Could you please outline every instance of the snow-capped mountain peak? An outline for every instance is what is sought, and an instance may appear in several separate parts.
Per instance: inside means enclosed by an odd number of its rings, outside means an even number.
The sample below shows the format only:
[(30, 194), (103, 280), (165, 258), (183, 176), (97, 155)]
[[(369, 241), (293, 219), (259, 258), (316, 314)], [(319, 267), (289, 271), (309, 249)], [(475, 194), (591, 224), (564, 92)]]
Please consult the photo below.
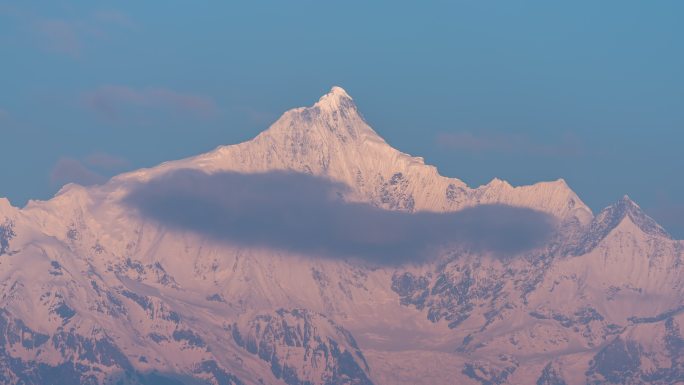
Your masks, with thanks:
[(384, 140), (368, 125), (360, 114), (351, 96), (341, 87), (335, 86), (311, 106), (291, 109), (282, 115), (271, 127), (260, 134), (257, 138), (261, 136), (273, 136), (280, 140), (287, 140), (288, 135), (301, 135), (314, 134), (320, 137), (319, 139), (329, 142), (340, 142), (335, 144), (347, 147), (360, 144), (365, 141), (374, 141), (385, 144)]
[(661, 227), (658, 223), (646, 214), (628, 195), (624, 195), (619, 201), (601, 211), (596, 218), (596, 226), (609, 231), (616, 227), (624, 220), (628, 220), (635, 224), (640, 230), (649, 235), (661, 237), (670, 238), (670, 236), (665, 229)]
[[(248, 142), (218, 147), (208, 153), (121, 175), (101, 186), (66, 185), (51, 201), (33, 201), (23, 209), (13, 208), (5, 198), (0, 201), (0, 379), (11, 384), (120, 382), (126, 384), (179, 383), (272, 385), (366, 385), (455, 383), (472, 384), (562, 384), (647, 383), (670, 384), (684, 377), (684, 344), (679, 325), (684, 323), (683, 247), (626, 196), (595, 216), (562, 179), (517, 187), (499, 179), (473, 189), (458, 179), (441, 176), (435, 167), (390, 146), (368, 125), (345, 90), (335, 87), (311, 106), (288, 110), (269, 128)], [(343, 198), (394, 211), (443, 213), (489, 203), (532, 208), (556, 216), (563, 230), (550, 247), (502, 260), (476, 251), (449, 250), (438, 259), (401, 266), (370, 266), (341, 258), (329, 259), (292, 251), (224, 242), (149, 218), (122, 203), (132, 189), (169, 172), (185, 169), (249, 174), (288, 171), (328, 179), (347, 185)], [(273, 212), (260, 212), (267, 219)]]
[(295, 108), (286, 112), (266, 130), (249, 141), (238, 144), (222, 146), (213, 151), (195, 157), (163, 164), (157, 167), (127, 174), (114, 180), (145, 180), (169, 171), (186, 168), (202, 170), (209, 173), (224, 171), (247, 173), (278, 171), (293, 171), (328, 178), (349, 186), (350, 192), (346, 198), (355, 201), (365, 201), (382, 208), (406, 211), (452, 211), (479, 204), (496, 203), (532, 208), (549, 213), (563, 220), (574, 218), (581, 224), (588, 224), (593, 216), (590, 210), (563, 180), (516, 187), (498, 179), (477, 188), (471, 188), (459, 179), (441, 176), (434, 166), (426, 164), (422, 158), (409, 155), (390, 146), (362, 117), (352, 98), (341, 87), (333, 87), (330, 92), (322, 96), (313, 106)]
[(348, 108), (354, 108), (356, 107), (351, 96), (342, 88), (338, 86), (333, 86), (330, 91), (326, 94), (320, 97), (319, 101), (314, 106), (326, 110), (336, 110)]
[(616, 229), (623, 227), (633, 228), (647, 236), (667, 239), (671, 239), (670, 234), (654, 220), (650, 217), (633, 201), (625, 194), (620, 200), (605, 208), (595, 216), (582, 236), (580, 241), (576, 249), (571, 247), (569, 253), (577, 255), (582, 255), (592, 250), (597, 246)]

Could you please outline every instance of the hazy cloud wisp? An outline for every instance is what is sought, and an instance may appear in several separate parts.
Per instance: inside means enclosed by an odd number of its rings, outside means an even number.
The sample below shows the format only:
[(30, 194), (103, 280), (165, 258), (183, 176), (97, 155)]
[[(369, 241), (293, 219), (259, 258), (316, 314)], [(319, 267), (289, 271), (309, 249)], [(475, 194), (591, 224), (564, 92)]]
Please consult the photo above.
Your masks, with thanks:
[(130, 163), (127, 159), (107, 153), (103, 152), (94, 152), (85, 157), (84, 161), (89, 165), (95, 167), (107, 170), (119, 170), (130, 166)]
[(474, 133), (466, 131), (458, 131), (456, 132), (444, 132), (437, 135), (436, 142), (439, 147), (446, 149), (453, 150), (466, 151), (474, 153), (489, 153), (493, 152), (507, 154), (529, 154), (537, 156), (550, 157), (556, 157), (560, 156), (571, 157), (582, 155), (583, 148), (577, 137), (571, 133), (567, 133), (563, 136), (561, 141), (553, 143), (546, 143), (534, 140), (526, 135), (503, 133)]
[(83, 98), (86, 105), (102, 116), (109, 119), (119, 119), (128, 110), (132, 108), (162, 109), (176, 113), (185, 113), (204, 118), (214, 115), (217, 111), (216, 103), (211, 98), (201, 95), (180, 92), (166, 88), (156, 87), (138, 88), (116, 85), (109, 85), (100, 87), (92, 91), (85, 93)]
[(69, 183), (76, 183), (85, 186), (102, 183), (107, 179), (105, 177), (94, 171), (89, 168), (80, 161), (76, 159), (68, 157), (63, 157), (58, 159), (50, 174), (50, 181), (52, 185), (60, 186)]
[(343, 202), (339, 195), (347, 189), (344, 185), (305, 174), (278, 172), (257, 174), (223, 173), (209, 174), (193, 170), (180, 170), (136, 185), (123, 202), (146, 217), (172, 228), (193, 231), (217, 240), (247, 246), (260, 246), (331, 258), (357, 257), (377, 263), (418, 262), (433, 257), (440, 247), (453, 245), (465, 247), (478, 252), (490, 252), (500, 256), (511, 255), (542, 245), (552, 233), (553, 220), (549, 215), (529, 209), (500, 205), (483, 205), (451, 213), (434, 213), (426, 212), (410, 213), (382, 210), (367, 204)]
[(103, 152), (94, 152), (85, 157), (83, 160), (71, 157), (60, 157), (52, 169), (50, 175), (50, 183), (54, 186), (61, 186), (68, 183), (76, 183), (85, 186), (104, 183), (114, 173), (126, 168), (131, 165), (126, 159)]

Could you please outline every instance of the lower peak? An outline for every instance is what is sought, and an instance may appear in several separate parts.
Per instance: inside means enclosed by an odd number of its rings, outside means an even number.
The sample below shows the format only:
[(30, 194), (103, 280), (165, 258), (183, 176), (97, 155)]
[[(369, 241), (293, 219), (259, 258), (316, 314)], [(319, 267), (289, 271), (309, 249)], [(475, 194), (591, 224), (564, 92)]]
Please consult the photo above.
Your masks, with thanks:
[(669, 234), (640, 208), (636, 203), (629, 198), (626, 194), (617, 202), (603, 210), (596, 218), (597, 222), (608, 230), (614, 228), (624, 220), (628, 219), (638, 227), (643, 232), (650, 235), (670, 238)]

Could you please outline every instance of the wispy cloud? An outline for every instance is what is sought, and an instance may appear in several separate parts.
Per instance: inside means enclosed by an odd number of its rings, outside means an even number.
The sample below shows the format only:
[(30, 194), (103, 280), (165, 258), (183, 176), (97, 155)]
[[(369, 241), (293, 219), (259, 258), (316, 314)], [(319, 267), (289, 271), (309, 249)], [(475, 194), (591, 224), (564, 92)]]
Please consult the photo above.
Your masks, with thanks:
[(528, 154), (542, 156), (579, 156), (582, 152), (582, 147), (578, 138), (571, 134), (564, 135), (558, 143), (546, 143), (535, 140), (526, 135), (520, 134), (496, 133), (476, 133), (465, 131), (438, 133), (436, 140), (437, 145), (442, 149), (465, 151), (475, 153)]
[(50, 181), (53, 186), (61, 186), (68, 183), (76, 183), (85, 186), (104, 183), (112, 174), (130, 166), (130, 162), (123, 158), (103, 152), (96, 152), (86, 156), (82, 159), (78, 159), (73, 157), (63, 157), (59, 158), (53, 167), (50, 174)]
[(84, 162), (89, 165), (93, 167), (102, 169), (107, 170), (116, 170), (124, 168), (129, 166), (130, 162), (126, 159), (118, 156), (113, 155), (103, 152), (97, 152), (90, 154), (84, 158)]
[(105, 181), (105, 177), (92, 170), (87, 167), (80, 161), (76, 159), (68, 157), (62, 157), (57, 161), (50, 174), (50, 181), (53, 186), (60, 186), (69, 183), (76, 183), (85, 186), (101, 183)]
[(29, 36), (30, 42), (39, 48), (46, 51), (75, 57), (79, 57), (85, 47), (103, 43), (103, 38), (108, 37), (117, 31), (134, 29), (136, 25), (130, 17), (124, 13), (113, 9), (99, 10), (92, 13), (82, 14), (71, 17), (46, 17), (40, 13), (17, 4), (9, 6), (0, 6), (0, 15), (5, 15), (16, 21), (20, 32)]
[(218, 109), (214, 100), (206, 96), (182, 92), (160, 87), (135, 88), (127, 86), (113, 85), (99, 87), (94, 90), (84, 93), (83, 98), (85, 104), (99, 115), (108, 119), (117, 120), (122, 118), (133, 109), (153, 109), (162, 110), (176, 114), (188, 114), (202, 118), (210, 117), (217, 113)]
[(551, 234), (554, 222), (550, 216), (533, 210), (501, 205), (483, 205), (451, 213), (434, 213), (428, 212), (410, 213), (382, 210), (370, 205), (345, 202), (338, 197), (347, 190), (346, 186), (309, 175), (281, 172), (254, 174), (225, 173), (208, 174), (194, 170), (181, 170), (135, 186), (123, 202), (147, 218), (172, 228), (192, 231), (216, 240), (233, 244), (281, 249), (314, 256), (337, 258), (355, 257), (378, 263), (421, 262), (436, 255), (441, 248), (449, 246), (462, 247), (473, 251), (491, 253), (498, 256), (510, 256), (543, 244)]
[(40, 38), (44, 48), (50, 51), (76, 56), (80, 55), (81, 44), (80, 40), (73, 25), (65, 20), (49, 19), (42, 19), (34, 22), (33, 26)]
[(131, 29), (135, 28), (137, 25), (129, 15), (119, 11), (111, 9), (101, 10), (95, 12), (92, 16), (93, 19), (99, 23), (102, 23), (114, 25), (124, 28)]

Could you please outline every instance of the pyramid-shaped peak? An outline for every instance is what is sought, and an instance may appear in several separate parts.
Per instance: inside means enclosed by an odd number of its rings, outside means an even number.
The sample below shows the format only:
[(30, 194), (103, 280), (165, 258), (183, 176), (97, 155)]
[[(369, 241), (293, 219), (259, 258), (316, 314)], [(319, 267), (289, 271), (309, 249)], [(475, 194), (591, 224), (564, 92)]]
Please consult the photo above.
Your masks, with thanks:
[(639, 205), (631, 199), (628, 195), (624, 195), (620, 200), (610, 206), (605, 210), (610, 210), (621, 217), (628, 216), (626, 215), (637, 217), (647, 217), (650, 219), (643, 211)]
[(331, 96), (329, 95), (335, 96), (341, 98), (346, 98), (351, 99), (351, 96), (341, 87), (337, 86), (333, 86), (328, 94), (324, 95), (327, 96)]
[[(256, 154), (263, 152), (277, 152), (280, 161), (286, 158), (291, 158), (287, 161), (300, 165), (304, 164), (313, 169), (312, 164), (319, 164), (321, 158), (327, 159), (334, 153), (348, 153), (356, 151), (366, 151), (359, 146), (370, 144), (381, 145), (377, 149), (382, 151), (385, 161), (390, 162), (398, 151), (390, 147), (365, 121), (352, 99), (342, 87), (334, 86), (314, 104), (310, 106), (294, 108), (286, 112), (266, 130), (260, 133), (255, 140), (244, 143), (242, 146), (267, 146), (252, 151)], [(356, 165), (348, 164), (350, 171)], [(359, 162), (358, 157), (353, 163)]]
[(356, 107), (350, 95), (342, 88), (338, 86), (333, 86), (329, 92), (321, 97), (315, 105), (315, 107), (328, 111), (344, 109), (348, 109), (350, 108), (355, 109)]
[(650, 217), (633, 201), (625, 194), (620, 200), (605, 208), (595, 217), (576, 250), (570, 251), (575, 255), (581, 255), (586, 253), (593, 249), (604, 239), (623, 223), (630, 222), (646, 235), (671, 239), (671, 237), (664, 228), (659, 225), (655, 220)]
[(602, 210), (596, 217), (592, 226), (594, 232), (601, 233), (605, 236), (625, 220), (629, 220), (637, 226), (643, 232), (650, 235), (670, 238), (670, 236), (657, 222), (650, 217), (633, 201), (626, 194), (618, 201)]

